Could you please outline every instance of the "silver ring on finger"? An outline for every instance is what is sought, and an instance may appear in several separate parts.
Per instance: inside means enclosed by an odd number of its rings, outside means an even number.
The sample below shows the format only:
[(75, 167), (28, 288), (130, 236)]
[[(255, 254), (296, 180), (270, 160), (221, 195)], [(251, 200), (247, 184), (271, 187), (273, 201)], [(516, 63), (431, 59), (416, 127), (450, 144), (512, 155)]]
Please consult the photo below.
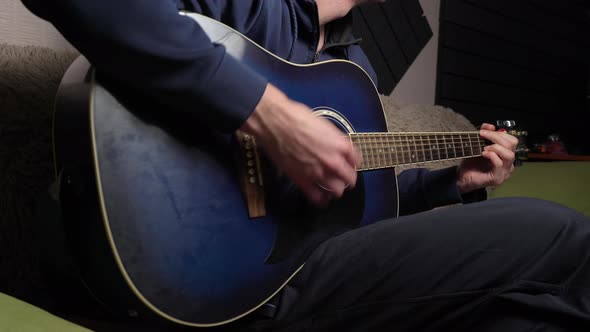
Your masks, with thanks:
[[(323, 190), (329, 192), (333, 192), (336, 190), (333, 190), (322, 185), (323, 184), (317, 183), (316, 184), (317, 186)], [(349, 187), (349, 184), (346, 184), (344, 188), (345, 189)]]

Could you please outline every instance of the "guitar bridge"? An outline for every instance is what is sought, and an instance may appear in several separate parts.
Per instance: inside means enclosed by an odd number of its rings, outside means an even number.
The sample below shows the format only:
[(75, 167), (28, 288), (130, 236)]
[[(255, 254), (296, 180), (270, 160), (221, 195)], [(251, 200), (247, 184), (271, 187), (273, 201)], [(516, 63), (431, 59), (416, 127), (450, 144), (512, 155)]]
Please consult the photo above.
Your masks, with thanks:
[(264, 217), (266, 214), (264, 190), (264, 186), (260, 158), (255, 139), (250, 135), (237, 131), (236, 136), (239, 146), (238, 169), (238, 173), (240, 185), (243, 194), (247, 205), (249, 217), (252, 218)]

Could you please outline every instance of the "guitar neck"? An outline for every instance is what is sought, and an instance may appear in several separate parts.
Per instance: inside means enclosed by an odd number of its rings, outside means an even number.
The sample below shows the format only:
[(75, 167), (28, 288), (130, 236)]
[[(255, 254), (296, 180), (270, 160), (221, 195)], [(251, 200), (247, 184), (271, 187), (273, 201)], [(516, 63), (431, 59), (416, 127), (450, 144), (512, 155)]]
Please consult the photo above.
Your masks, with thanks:
[(477, 131), (471, 132), (437, 132), (415, 133), (353, 133), (348, 135), (362, 155), (362, 163), (356, 169), (362, 171), (438, 161), (460, 159), (480, 156), (486, 143), (479, 135)]

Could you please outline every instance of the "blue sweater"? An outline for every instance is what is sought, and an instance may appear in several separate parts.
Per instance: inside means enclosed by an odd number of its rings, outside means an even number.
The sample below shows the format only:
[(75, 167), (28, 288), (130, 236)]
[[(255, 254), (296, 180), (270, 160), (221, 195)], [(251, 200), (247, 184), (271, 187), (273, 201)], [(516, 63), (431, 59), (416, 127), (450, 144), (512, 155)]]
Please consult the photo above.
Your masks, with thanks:
[[(351, 32), (350, 16), (332, 23), (327, 27), (326, 44), (320, 52), (316, 53), (319, 36), (319, 23), (316, 3), (312, 0), (108, 0), (21, 0), (33, 13), (51, 22), (103, 75), (115, 80), (127, 88), (139, 91), (178, 112), (185, 112), (205, 125), (217, 130), (230, 133), (240, 127), (254, 110), (264, 91), (267, 80), (226, 54), (223, 46), (212, 43), (195, 21), (177, 14), (179, 10), (198, 12), (223, 22), (239, 31), (278, 56), (295, 63), (307, 63), (337, 58), (349, 59), (362, 66), (376, 82), (376, 75)], [(415, 169), (403, 172), (399, 177), (400, 215), (409, 214), (448, 204), (482, 199), (481, 191), (476, 195), (461, 197), (456, 186), (456, 167), (438, 171)]]

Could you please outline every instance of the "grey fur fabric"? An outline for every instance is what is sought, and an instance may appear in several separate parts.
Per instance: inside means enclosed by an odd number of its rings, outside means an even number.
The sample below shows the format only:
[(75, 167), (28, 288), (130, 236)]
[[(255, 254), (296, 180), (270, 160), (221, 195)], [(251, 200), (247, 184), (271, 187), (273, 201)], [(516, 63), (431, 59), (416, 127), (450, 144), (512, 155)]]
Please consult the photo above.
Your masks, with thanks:
[(0, 291), (27, 300), (31, 300), (35, 292), (44, 286), (37, 267), (32, 232), (34, 205), (41, 192), (47, 189), (53, 178), (53, 167), (51, 138), (52, 122), (52, 106), (59, 82), (66, 69), (76, 56), (74, 51), (59, 51), (31, 46), (25, 47), (0, 44)]
[[(44, 287), (35, 253), (32, 233), (34, 201), (53, 181), (53, 169), (51, 134), (54, 97), (60, 80), (68, 66), (77, 56), (77, 52), (66, 50), (60, 51), (44, 48), (15, 46), (0, 44), (0, 291), (34, 303), (34, 293)], [(447, 131), (474, 130), (473, 125), (465, 118), (444, 107), (423, 105), (411, 105), (400, 107), (391, 97), (383, 97), (390, 130), (399, 132), (410, 131)], [(427, 163), (425, 167), (440, 168), (454, 163)]]
[[(394, 132), (439, 132), (462, 131), (472, 131), (476, 130), (475, 126), (466, 118), (462, 115), (455, 112), (451, 109), (440, 106), (417, 104), (413, 104), (401, 106), (391, 97), (386, 96), (382, 96), (382, 101), (385, 111), (389, 131)], [(457, 165), (461, 162), (457, 160), (449, 161), (433, 162), (415, 165), (396, 167), (396, 174), (404, 170), (417, 167), (423, 167), (431, 169), (438, 169)]]

